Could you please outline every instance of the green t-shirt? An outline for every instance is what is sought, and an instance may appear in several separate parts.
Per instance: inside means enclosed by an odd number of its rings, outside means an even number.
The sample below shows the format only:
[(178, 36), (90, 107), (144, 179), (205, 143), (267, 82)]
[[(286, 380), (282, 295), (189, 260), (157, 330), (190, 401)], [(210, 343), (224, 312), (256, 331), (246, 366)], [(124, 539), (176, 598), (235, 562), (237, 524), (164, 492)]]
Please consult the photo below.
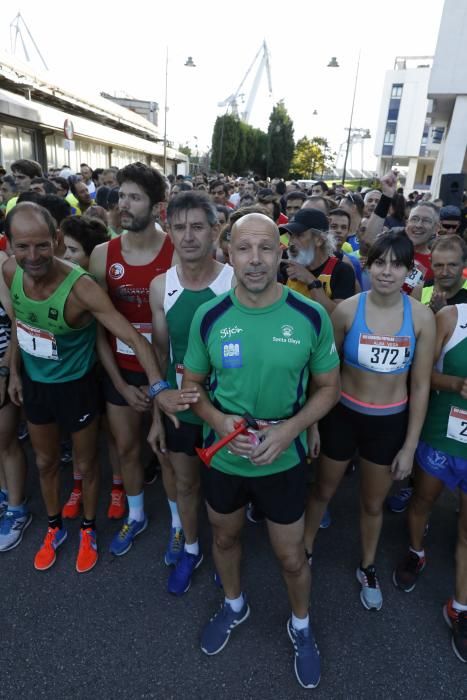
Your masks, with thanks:
[[(167, 271), (165, 279), (164, 306), (170, 341), (170, 360), (167, 375), (167, 379), (174, 388), (181, 388), (184, 367), (183, 362), (187, 347), (190, 325), (196, 310), (204, 303), (231, 289), (233, 273), (233, 268), (227, 264), (222, 269), (210, 285), (205, 289), (193, 291), (184, 288), (179, 279), (176, 265)], [(198, 425), (202, 425), (202, 420), (190, 410), (176, 414), (181, 421)]]
[[(240, 304), (233, 290), (201, 306), (194, 315), (184, 365), (191, 372), (209, 376), (209, 393), (212, 403), (224, 413), (242, 415), (247, 412), (256, 419), (275, 421), (290, 418), (302, 408), (306, 401), (310, 375), (328, 372), (339, 365), (331, 323), (328, 314), (322, 306), (284, 287), (280, 299), (269, 307), (253, 308)], [(264, 476), (284, 471), (303, 461), (306, 456), (306, 432), (305, 430), (273, 464), (262, 466), (253, 465), (249, 460), (229, 453), (228, 446), (219, 451), (212, 460), (212, 466), (226, 473), (244, 476)], [(220, 438), (206, 423), (203, 430), (205, 445), (209, 445)]]

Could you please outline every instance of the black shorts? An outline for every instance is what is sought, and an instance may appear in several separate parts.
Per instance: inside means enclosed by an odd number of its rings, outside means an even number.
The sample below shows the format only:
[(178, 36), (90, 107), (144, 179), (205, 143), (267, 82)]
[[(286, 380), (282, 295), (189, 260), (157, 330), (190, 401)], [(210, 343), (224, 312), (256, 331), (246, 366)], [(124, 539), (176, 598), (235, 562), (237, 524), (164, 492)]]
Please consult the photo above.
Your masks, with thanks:
[(251, 501), (262, 511), (268, 520), (278, 524), (289, 524), (297, 522), (304, 515), (307, 495), (306, 470), (306, 464), (300, 464), (292, 468), (269, 476), (255, 477), (247, 477), (230, 475), (213, 468), (203, 467), (201, 471), (201, 479), (205, 500), (216, 513), (227, 515), (236, 511), (245, 506)]
[[(119, 406), (128, 406), (128, 404), (122, 395), (118, 392), (109, 376), (106, 372), (103, 372), (103, 387), (105, 399), (108, 403)], [(145, 373), (123, 369), (119, 369), (122, 377), (127, 384), (138, 387), (147, 386), (149, 382)]]
[(169, 451), (176, 453), (183, 453), (189, 456), (196, 456), (196, 447), (201, 448), (203, 445), (203, 426), (186, 422), (180, 421), (180, 427), (177, 429), (169, 418), (163, 413), (164, 424), (166, 436), (166, 446)]
[(408, 420), (408, 413), (407, 409), (395, 414), (377, 416), (364, 414), (351, 409), (339, 402), (319, 423), (319, 429), (321, 441), (321, 451), (325, 456), (337, 461), (346, 461), (351, 459), (358, 450), (360, 457), (377, 464), (390, 466), (403, 444), (406, 436)]
[(99, 390), (95, 367), (90, 372), (78, 379), (67, 382), (55, 383), (45, 383), (31, 380), (24, 371), (22, 376), (23, 394), (23, 405), (27, 421), (36, 425), (46, 425), (52, 423), (59, 425), (62, 430), (69, 433), (78, 432), (90, 425), (99, 414)]

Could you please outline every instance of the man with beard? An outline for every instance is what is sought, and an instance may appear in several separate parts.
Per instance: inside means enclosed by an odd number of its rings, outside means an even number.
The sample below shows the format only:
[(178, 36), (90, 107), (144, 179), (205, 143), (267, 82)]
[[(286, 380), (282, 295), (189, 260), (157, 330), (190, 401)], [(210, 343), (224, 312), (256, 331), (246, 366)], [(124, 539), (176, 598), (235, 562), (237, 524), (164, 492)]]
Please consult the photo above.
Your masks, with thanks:
[(316, 209), (305, 208), (299, 211), (295, 216), (293, 222), (281, 226), (281, 231), (285, 230), (289, 233), (290, 239), (286, 269), (288, 279), (287, 286), (321, 304), (330, 314), (340, 301), (349, 297), (355, 293), (355, 274), (352, 266), (342, 261), (342, 257), (334, 254), (335, 246), (334, 237), (330, 231), (327, 217), (324, 213)]
[[(165, 181), (157, 170), (138, 162), (125, 167), (118, 172), (121, 225), (126, 231), (122, 235), (96, 247), (91, 256), (89, 271), (108, 292), (117, 310), (142, 334), (151, 342), (152, 338), (152, 317), (149, 301), (149, 287), (153, 278), (167, 271), (173, 264), (173, 243), (155, 224), (161, 203), (165, 200)], [(140, 454), (140, 435), (143, 414), (150, 406), (147, 394), (148, 381), (145, 373), (130, 347), (119, 338), (111, 335), (106, 336), (99, 328), (98, 348), (101, 360), (107, 373), (104, 389), (106, 397), (109, 426), (115, 441), (130, 512), (122, 528), (112, 541), (110, 551), (117, 556), (125, 554), (131, 547), (135, 537), (146, 529), (148, 523), (144, 510), (143, 482), (144, 472)]]

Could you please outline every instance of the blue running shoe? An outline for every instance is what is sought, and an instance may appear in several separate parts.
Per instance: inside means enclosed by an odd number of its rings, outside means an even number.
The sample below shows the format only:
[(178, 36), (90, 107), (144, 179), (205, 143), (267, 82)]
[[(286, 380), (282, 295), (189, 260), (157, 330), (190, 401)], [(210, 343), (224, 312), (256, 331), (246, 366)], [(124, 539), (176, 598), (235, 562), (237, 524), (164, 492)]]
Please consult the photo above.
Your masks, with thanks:
[(201, 637), (201, 648), (204, 653), (208, 655), (214, 655), (218, 653), (225, 647), (229, 640), (231, 632), (234, 628), (244, 622), (250, 616), (250, 609), (245, 598), (244, 606), (241, 611), (235, 612), (228, 603), (224, 602), (219, 610), (211, 619), (204, 628)]
[(413, 487), (409, 487), (402, 489), (397, 493), (391, 496), (386, 499), (386, 504), (390, 511), (395, 513), (399, 513), (404, 512), (407, 508), (409, 504), (413, 491)]
[(382, 607), (383, 599), (378, 579), (376, 575), (375, 566), (371, 565), (363, 569), (359, 566), (356, 571), (356, 577), (361, 586), (360, 598), (363, 606), (368, 610), (375, 610), (379, 611)]
[(197, 555), (191, 554), (184, 550), (183, 550), (177, 564), (170, 574), (168, 582), (168, 592), (174, 595), (180, 596), (189, 590), (191, 584), (191, 580), (194, 572), (201, 564), (203, 560), (203, 555), (201, 552)]
[(297, 630), (293, 627), (291, 618), (287, 624), (287, 629), (289, 637), (294, 647), (295, 653), (294, 666), (296, 678), (301, 686), (305, 688), (315, 688), (319, 684), (320, 678), (320, 655), (312, 632), (311, 623), (305, 630)]
[(7, 510), (0, 519), (0, 551), (8, 551), (14, 548), (20, 544), (22, 540), (24, 532), (30, 524), (32, 519), (31, 515), (27, 510), (21, 511), (11, 511)]
[(164, 557), (164, 561), (167, 566), (176, 565), (180, 558), (184, 548), (185, 538), (182, 528), (178, 527), (172, 527), (169, 543)]
[(331, 517), (330, 512), (328, 508), (327, 507), (320, 523), (320, 529), (328, 529), (331, 524)]
[(114, 537), (110, 546), (110, 552), (116, 556), (121, 556), (128, 552), (132, 545), (134, 539), (146, 529), (148, 525), (148, 520), (146, 516), (143, 521), (131, 521), (127, 517), (121, 529)]

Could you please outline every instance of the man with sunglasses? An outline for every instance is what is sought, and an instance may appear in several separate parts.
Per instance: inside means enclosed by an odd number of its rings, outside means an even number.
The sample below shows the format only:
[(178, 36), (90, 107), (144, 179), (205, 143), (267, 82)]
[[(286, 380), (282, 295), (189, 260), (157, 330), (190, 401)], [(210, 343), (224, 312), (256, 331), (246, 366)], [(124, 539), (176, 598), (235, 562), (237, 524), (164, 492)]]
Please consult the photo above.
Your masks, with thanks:
[(440, 227), (437, 235), (440, 236), (459, 233), (461, 222), (461, 212), (459, 208), (452, 205), (442, 206), (440, 210)]

